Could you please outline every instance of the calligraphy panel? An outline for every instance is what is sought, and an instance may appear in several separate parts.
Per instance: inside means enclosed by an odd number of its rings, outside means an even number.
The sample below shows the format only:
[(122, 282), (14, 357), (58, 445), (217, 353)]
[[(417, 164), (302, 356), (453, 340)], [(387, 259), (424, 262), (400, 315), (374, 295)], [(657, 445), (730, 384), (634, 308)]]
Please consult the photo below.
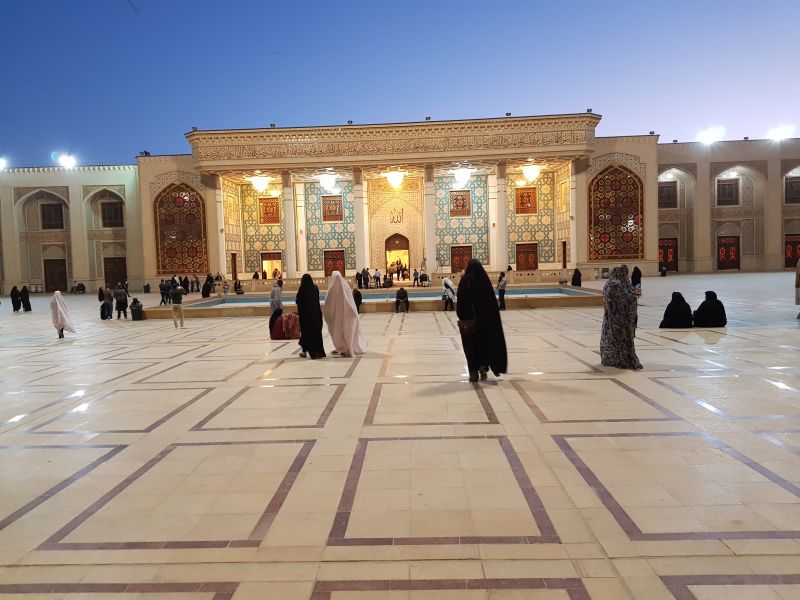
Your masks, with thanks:
[(450, 217), (470, 217), (472, 212), (471, 201), (471, 192), (468, 190), (451, 190), (449, 194), (450, 198)]
[(536, 214), (538, 210), (537, 193), (538, 191), (536, 187), (517, 187), (515, 190), (515, 211), (517, 215), (526, 214)]
[(323, 222), (330, 222), (341, 223), (344, 219), (344, 207), (341, 194), (333, 196), (322, 196), (322, 218)]
[(259, 210), (259, 224), (280, 224), (280, 200), (277, 198), (258, 198)]

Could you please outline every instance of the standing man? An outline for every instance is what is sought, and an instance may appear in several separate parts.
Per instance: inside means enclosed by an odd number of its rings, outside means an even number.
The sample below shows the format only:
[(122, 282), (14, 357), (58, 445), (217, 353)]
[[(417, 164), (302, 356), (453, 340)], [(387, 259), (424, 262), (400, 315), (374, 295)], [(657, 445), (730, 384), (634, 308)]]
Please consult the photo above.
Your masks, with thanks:
[(499, 310), (506, 310), (505, 299), (504, 300), (506, 290), (507, 280), (504, 272), (501, 272), (499, 276), (497, 287), (499, 299)]
[(182, 304), (182, 298), (187, 292), (180, 286), (172, 288), (169, 292), (172, 304), (172, 315), (174, 324), (176, 329), (178, 328), (178, 323), (180, 320), (180, 327), (184, 329), (184, 316)]
[(419, 284), (419, 272), (416, 267), (413, 272), (413, 283), (412, 287), (417, 287)]
[(360, 289), (362, 288), (362, 275), (360, 271), (357, 271), (355, 277), (357, 285), (357, 288)]

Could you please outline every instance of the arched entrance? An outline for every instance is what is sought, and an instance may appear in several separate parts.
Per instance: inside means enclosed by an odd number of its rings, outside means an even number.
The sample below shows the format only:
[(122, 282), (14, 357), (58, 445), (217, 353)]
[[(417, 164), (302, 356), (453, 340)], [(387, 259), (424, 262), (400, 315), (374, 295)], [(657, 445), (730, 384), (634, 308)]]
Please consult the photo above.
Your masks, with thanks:
[(410, 262), (409, 251), (410, 247), (408, 238), (400, 234), (396, 233), (386, 238), (385, 245), (386, 267), (388, 273), (391, 266), (395, 265), (399, 262), (408, 269)]
[(185, 183), (175, 183), (164, 189), (157, 197), (154, 203), (156, 231), (156, 247), (157, 271), (159, 275), (201, 274), (209, 272), (205, 219), (205, 209), (203, 197)]

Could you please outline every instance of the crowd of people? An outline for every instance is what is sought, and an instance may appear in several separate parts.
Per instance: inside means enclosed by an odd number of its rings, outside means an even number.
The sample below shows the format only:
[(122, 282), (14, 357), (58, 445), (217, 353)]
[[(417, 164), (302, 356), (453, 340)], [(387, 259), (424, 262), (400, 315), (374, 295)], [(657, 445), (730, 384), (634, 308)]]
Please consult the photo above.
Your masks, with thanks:
[(395, 282), (399, 282), (412, 280), (412, 287), (427, 287), (429, 284), (429, 278), (426, 273), (416, 268), (410, 273), (408, 266), (404, 265), (398, 260), (395, 264), (389, 265), (385, 273), (382, 275), (380, 269), (376, 268), (371, 274), (369, 267), (365, 267), (355, 275), (356, 285), (358, 289), (367, 289), (371, 287), (378, 288), (390, 288), (394, 286)]

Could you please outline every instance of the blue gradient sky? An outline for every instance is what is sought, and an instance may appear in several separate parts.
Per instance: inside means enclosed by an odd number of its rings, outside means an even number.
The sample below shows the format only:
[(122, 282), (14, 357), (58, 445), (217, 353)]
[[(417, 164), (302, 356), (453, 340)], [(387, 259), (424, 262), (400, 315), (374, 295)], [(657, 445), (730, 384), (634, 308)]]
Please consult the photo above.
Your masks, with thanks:
[(603, 136), (660, 132), (662, 141), (694, 140), (698, 131), (712, 125), (725, 125), (728, 139), (763, 137), (766, 130), (781, 123), (800, 124), (800, 81), (796, 25), (800, 20), (800, 0), (557, 1), (377, 0), (357, 2), (237, 0), (0, 0), (0, 153), (13, 166), (48, 165), (52, 151), (73, 152), (82, 164), (131, 162), (140, 149), (162, 154), (188, 152), (183, 134), (193, 126), (204, 129), (344, 123), (350, 118), (356, 123), (480, 117), (581, 112), (590, 107), (604, 116), (597, 132)]

